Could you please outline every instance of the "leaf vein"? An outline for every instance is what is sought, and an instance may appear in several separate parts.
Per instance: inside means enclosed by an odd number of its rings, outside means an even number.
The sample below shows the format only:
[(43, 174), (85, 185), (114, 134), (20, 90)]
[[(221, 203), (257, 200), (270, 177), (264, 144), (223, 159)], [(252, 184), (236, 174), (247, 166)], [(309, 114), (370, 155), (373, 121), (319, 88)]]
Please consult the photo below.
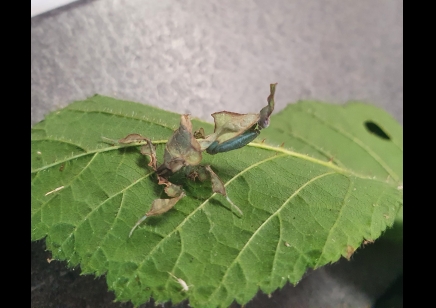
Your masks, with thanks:
[(149, 177), (154, 172), (151, 172), (141, 177), (140, 178), (113, 195), (106, 199), (91, 210), (80, 222), (76, 227), (68, 236), (62, 243), (62, 245), (70, 238), (87, 219), (91, 215), (103, 205), (110, 200), (122, 193), (122, 194), (129, 189), (143, 180)]
[(325, 249), (328, 245), (331, 236), (333, 232), (336, 228), (341, 217), (344, 209), (346, 205), (346, 202), (349, 197), (351, 193), (354, 182), (349, 178), (349, 185), (346, 193), (344, 196), (344, 200), (343, 200), (341, 208), (333, 225), (330, 229), (327, 235), (325, 243), (323, 246), (320, 256), (314, 268), (316, 268), (319, 266), (319, 262), (321, 261), (323, 256), (325, 252)]
[[(148, 255), (150, 257), (158, 248), (161, 244), (173, 234), (179, 231), (184, 224), (196, 213), (206, 205), (217, 193), (214, 193), (193, 211), (176, 227), (165, 237), (154, 246), (150, 251)], [(226, 187), (234, 180), (238, 177), (250, 170), (268, 161), (282, 157), (286, 156), (284, 155), (274, 155), (267, 158), (247, 167), (237, 174), (230, 179), (224, 186)], [(145, 263), (146, 260), (143, 260), (135, 271), (134, 274), (140, 270)], [(134, 279), (130, 278), (126, 285), (126, 289), (129, 285)], [(131, 276), (134, 277), (134, 275)]]
[(85, 152), (87, 152), (87, 150), (81, 146), (70, 141), (58, 138), (55, 138), (51, 136), (45, 136), (44, 138), (40, 139), (33, 138), (32, 141), (52, 141), (66, 144), (71, 145)]
[(391, 175), (394, 180), (398, 182), (399, 180), (399, 176), (389, 167), (387, 163), (370, 148), (365, 145), (361, 140), (338, 127), (336, 127), (326, 122), (322, 119), (313, 113), (309, 112), (307, 112), (311, 115), (326, 126), (329, 127), (352, 141), (358, 145), (364, 150), (372, 157), (373, 157), (376, 162), (385, 169), (386, 172)]
[[(98, 153), (95, 153), (95, 154), (89, 161), (78, 174), (73, 177), (69, 183), (63, 185), (64, 187), (63, 189), (67, 188), (87, 169), (94, 160)], [(52, 194), (51, 197), (40, 205), (38, 209), (32, 216), (39, 212), (40, 211), (54, 198), (55, 198), (56, 194)], [(43, 220), (41, 216), (41, 221)]]
[(292, 136), (301, 141), (309, 146), (313, 148), (328, 159), (329, 160), (333, 158), (333, 162), (336, 162), (340, 167), (345, 168), (345, 165), (335, 157), (334, 159), (332, 154), (327, 152), (317, 145), (308, 141), (308, 140), (303, 137), (296, 134), (291, 130), (290, 129), (289, 134)]
[(86, 111), (78, 109), (70, 108), (68, 108), (68, 111), (71, 111), (86, 114), (95, 113), (109, 115), (122, 118), (129, 119), (137, 120), (139, 121), (148, 123), (159, 126), (172, 131), (176, 128), (174, 127), (167, 126), (161, 123), (158, 123), (153, 121), (148, 118), (140, 118), (132, 116), (126, 115), (128, 114), (110, 112), (102, 110), (86, 110)]
[(277, 215), (279, 223), (279, 238), (277, 244), (277, 246), (275, 251), (271, 269), (271, 274), (270, 285), (272, 288), (272, 278), (274, 274), (274, 268), (276, 267), (277, 257), (278, 253), (280, 249), (280, 244), (282, 243), (283, 245), (283, 239), (282, 230), (283, 224), (282, 219), (280, 215)]
[(337, 173), (335, 172), (328, 172), (317, 176), (313, 178), (306, 182), (291, 195), (276, 211), (263, 222), (248, 240), (242, 248), (236, 257), (232, 262), (227, 268), (223, 277), (215, 290), (211, 295), (210, 298), (212, 298), (219, 288), (219, 286), (223, 284), (227, 276), (234, 264), (236, 264), (243, 253), (249, 246), (249, 245), (263, 227), (267, 225), (271, 219), (277, 215), (291, 199), (292, 199), (303, 189), (315, 181), (323, 177)]
[[(105, 234), (97, 243), (97, 250), (95, 250), (92, 254), (90, 260), (98, 251), (98, 249), (101, 249), (104, 254), (107, 255), (104, 250), (102, 246), (108, 236), (109, 235), (113, 233), (111, 231), (116, 222), (119, 217), (119, 215), (125, 203), (124, 200), (125, 196), (125, 192), (122, 193), (122, 198), (120, 203), (120, 207), (119, 207), (116, 215), (110, 226), (109, 230)], [(114, 234), (115, 236), (117, 235), (115, 234)]]
[[(132, 143), (132, 144), (125, 145), (121, 145), (108, 147), (91, 150), (85, 153), (78, 154), (53, 163), (36, 169), (32, 169), (30, 173), (36, 173), (50, 168), (66, 162), (69, 161), (85, 156), (90, 155), (97, 153), (101, 153), (108, 152), (116, 150), (123, 148), (127, 148), (139, 146), (143, 144), (143, 143), (140, 144), (136, 143)], [(167, 142), (167, 140), (155, 140), (157, 141), (152, 141), (154, 145), (155, 144), (163, 144)]]

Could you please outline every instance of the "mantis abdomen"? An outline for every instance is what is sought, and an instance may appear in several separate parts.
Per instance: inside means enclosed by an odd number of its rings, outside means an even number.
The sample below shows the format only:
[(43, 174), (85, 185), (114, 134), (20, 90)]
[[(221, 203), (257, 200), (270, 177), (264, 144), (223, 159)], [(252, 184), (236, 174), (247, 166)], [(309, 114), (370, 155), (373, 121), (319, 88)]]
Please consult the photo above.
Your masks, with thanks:
[(241, 135), (238, 136), (232, 139), (226, 141), (220, 144), (219, 145), (217, 141), (214, 141), (206, 150), (206, 152), (213, 155), (214, 154), (225, 152), (237, 149), (242, 147), (246, 145), (255, 139), (260, 133), (260, 131), (256, 130), (250, 130), (252, 131), (247, 131)]

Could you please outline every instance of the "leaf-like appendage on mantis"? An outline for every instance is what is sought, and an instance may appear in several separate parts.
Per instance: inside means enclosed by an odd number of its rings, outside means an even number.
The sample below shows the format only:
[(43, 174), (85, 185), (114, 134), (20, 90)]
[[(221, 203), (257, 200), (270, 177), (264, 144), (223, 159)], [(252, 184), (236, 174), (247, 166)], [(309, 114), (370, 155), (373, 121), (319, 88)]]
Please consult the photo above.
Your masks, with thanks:
[(270, 116), (272, 113), (274, 109), (275, 102), (274, 101), (275, 88), (277, 84), (278, 83), (274, 84), (270, 84), (270, 94), (267, 99), (268, 105), (261, 109), (260, 114), (260, 118), (258, 122), (258, 125), (260, 129), (266, 128), (269, 126), (270, 122)]
[(199, 164), (202, 159), (200, 145), (194, 137), (192, 133), (192, 126), (189, 115), (181, 115), (180, 127), (175, 131), (169, 140), (165, 148), (164, 157), (164, 163), (159, 167), (157, 171), (159, 175), (165, 175), (169, 170), (171, 174), (176, 172), (185, 166), (194, 166)]
[(209, 173), (211, 178), (212, 188), (212, 189), (215, 193), (219, 193), (224, 196), (225, 196), (228, 201), (232, 206), (234, 208), (238, 211), (239, 215), (243, 215), (242, 211), (233, 203), (227, 195), (225, 188), (225, 187), (222, 181), (213, 171), (208, 164), (205, 168)]
[(167, 182), (167, 187), (165, 187), (165, 191), (168, 196), (172, 198), (168, 199), (157, 199), (153, 201), (151, 208), (142, 218), (138, 220), (138, 221), (131, 230), (129, 234), (130, 238), (133, 232), (147, 217), (159, 215), (164, 213), (171, 209), (185, 194), (180, 186)]
[(242, 215), (242, 211), (231, 201), (227, 195), (224, 185), (219, 177), (212, 170), (209, 165), (193, 169), (189, 167), (198, 166), (202, 159), (202, 151), (206, 150), (210, 154), (225, 152), (243, 147), (256, 138), (259, 134), (261, 129), (268, 127), (270, 116), (274, 108), (274, 97), (276, 84), (270, 84), (270, 94), (267, 99), (268, 105), (261, 109), (260, 113), (254, 114), (241, 114), (225, 111), (212, 114), (215, 124), (214, 133), (205, 137), (203, 127), (193, 133), (190, 118), (188, 114), (181, 115), (179, 128), (175, 131), (166, 144), (164, 155), (164, 161), (158, 168), (156, 156), (155, 147), (149, 139), (138, 134), (130, 134), (117, 142), (123, 144), (146, 142), (141, 148), (141, 154), (149, 156), (150, 160), (148, 165), (156, 171), (158, 178), (158, 184), (166, 185), (165, 192), (170, 198), (166, 199), (157, 199), (153, 201), (151, 209), (137, 222), (131, 230), (129, 236), (130, 237), (137, 226), (148, 217), (163, 214), (172, 208), (185, 194), (181, 187), (168, 181), (168, 177), (186, 167), (185, 171), (192, 180), (198, 176), (203, 181), (208, 173), (212, 183), (212, 190), (216, 193), (223, 195), (237, 212)]

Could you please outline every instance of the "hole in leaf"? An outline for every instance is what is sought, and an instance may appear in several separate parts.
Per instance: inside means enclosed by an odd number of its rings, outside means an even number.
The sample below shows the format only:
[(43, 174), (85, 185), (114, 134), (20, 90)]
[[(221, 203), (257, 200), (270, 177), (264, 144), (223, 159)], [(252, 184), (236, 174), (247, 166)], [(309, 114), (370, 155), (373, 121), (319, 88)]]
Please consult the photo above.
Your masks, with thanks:
[(389, 140), (391, 139), (389, 135), (384, 131), (383, 130), (380, 126), (375, 123), (371, 121), (367, 121), (364, 123), (366, 128), (369, 132), (374, 134), (379, 137), (385, 140)]

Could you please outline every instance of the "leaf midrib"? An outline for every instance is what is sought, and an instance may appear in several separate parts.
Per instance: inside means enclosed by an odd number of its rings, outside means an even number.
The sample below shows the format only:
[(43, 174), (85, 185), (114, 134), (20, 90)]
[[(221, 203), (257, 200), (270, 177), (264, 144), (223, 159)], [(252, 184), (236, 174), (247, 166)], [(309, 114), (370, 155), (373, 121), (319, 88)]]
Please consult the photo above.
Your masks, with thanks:
[[(104, 148), (97, 149), (74, 155), (70, 157), (55, 162), (39, 168), (33, 169), (31, 170), (31, 174), (39, 172), (69, 161), (82, 157), (89, 155), (93, 155), (95, 154), (117, 150), (123, 148), (127, 148), (142, 145), (146, 143), (142, 142), (144, 143), (134, 143), (126, 145), (121, 145)], [(155, 140), (157, 141), (152, 141), (153, 144), (162, 144), (167, 143), (168, 140)], [(56, 140), (54, 141), (58, 141), (62, 142), (61, 140)]]
[[(337, 172), (343, 174), (352, 175), (360, 178), (367, 179), (371, 179), (376, 181), (383, 182), (369, 176), (357, 173), (347, 169), (337, 166), (331, 162), (326, 162), (316, 158), (280, 147), (268, 145), (264, 143), (259, 143), (251, 142), (247, 146), (271, 151), (273, 152), (286, 154), (286, 155), (295, 157), (332, 169)], [(69, 157), (44, 166), (39, 168), (33, 169), (31, 170), (31, 174), (36, 173), (67, 162), (75, 159), (89, 155), (93, 155), (97, 153), (101, 153), (108, 152), (124, 148), (136, 147), (145, 144), (143, 143), (132, 143), (127, 145), (120, 145), (103, 148), (96, 149), (89, 151), (85, 153), (76, 154)], [(165, 144), (169, 140), (157, 140), (155, 141), (151, 141), (155, 144)]]

